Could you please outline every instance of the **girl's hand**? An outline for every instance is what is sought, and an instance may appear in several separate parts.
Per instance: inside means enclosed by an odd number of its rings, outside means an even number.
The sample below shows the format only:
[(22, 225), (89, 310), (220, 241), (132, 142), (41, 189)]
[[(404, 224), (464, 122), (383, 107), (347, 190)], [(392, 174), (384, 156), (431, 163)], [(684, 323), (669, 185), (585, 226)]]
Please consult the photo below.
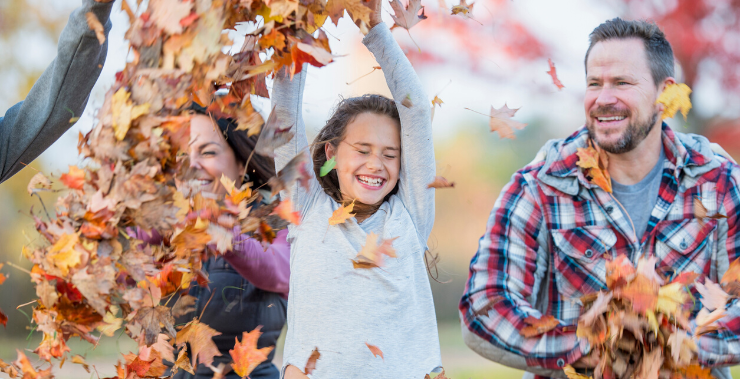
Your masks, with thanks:
[(370, 24), (363, 28), (359, 19), (356, 23), (364, 35), (368, 33), (370, 29), (383, 22), (381, 17), (382, 5), (382, 0), (363, 0), (366, 6), (372, 10), (369, 16), (369, 20)]

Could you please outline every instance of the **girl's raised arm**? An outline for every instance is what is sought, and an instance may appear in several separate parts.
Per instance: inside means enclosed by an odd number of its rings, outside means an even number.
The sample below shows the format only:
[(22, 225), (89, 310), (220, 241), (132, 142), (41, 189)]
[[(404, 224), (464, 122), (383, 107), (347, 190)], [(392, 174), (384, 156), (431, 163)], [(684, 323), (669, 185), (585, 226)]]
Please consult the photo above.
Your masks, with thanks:
[[(275, 150), (276, 155), (275, 159), (276, 171), (280, 171), (285, 165), (299, 153), (305, 150), (307, 157), (306, 169), (309, 173), (313, 173), (313, 165), (307, 148), (308, 144), (302, 113), (303, 92), (305, 87), (307, 64), (304, 65), (300, 73), (294, 75), (291, 81), (287, 68), (281, 69), (275, 76), (271, 98), (272, 110), (278, 118), (280, 129), (288, 128), (294, 133), (294, 137), (286, 144)], [(297, 191), (301, 191), (301, 188), (291, 188), (292, 200), (296, 207), (300, 207), (300, 200), (296, 196)]]
[[(425, 246), (433, 225), (435, 212), (434, 191), (426, 186), (433, 181), (435, 174), (435, 161), (432, 136), (430, 104), (424, 89), (412, 66), (398, 45), (386, 23), (380, 23), (371, 29), (362, 41), (373, 54), (380, 65), (385, 76), (387, 84), (397, 105), (401, 122), (401, 168), (399, 178), (399, 195), (411, 216), (419, 235), (420, 242)], [(402, 101), (410, 106), (402, 105)]]

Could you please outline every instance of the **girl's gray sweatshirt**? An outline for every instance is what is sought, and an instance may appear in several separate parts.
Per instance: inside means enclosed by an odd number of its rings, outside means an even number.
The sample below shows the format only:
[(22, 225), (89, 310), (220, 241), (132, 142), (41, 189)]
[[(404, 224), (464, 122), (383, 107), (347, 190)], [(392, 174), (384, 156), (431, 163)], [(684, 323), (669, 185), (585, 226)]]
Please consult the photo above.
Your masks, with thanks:
[[(434, 190), (425, 188), (435, 177), (435, 162), (432, 139), (430, 109), (425, 92), (414, 70), (384, 23), (372, 29), (363, 41), (379, 63), (398, 107), (401, 121), (401, 167), (397, 193), (381, 205), (377, 212), (360, 224), (353, 218), (337, 226), (328, 226), (328, 219), (340, 205), (325, 193), (314, 177), (307, 192), (300, 185), (282, 193), (283, 198), (290, 197), (301, 216), (301, 226), (290, 225), (288, 240), (291, 244), (290, 272), (290, 291), (288, 303), (288, 328), (283, 356), (283, 366), (292, 365), (303, 370), (315, 347), (321, 355), (310, 378), (421, 378), (442, 366), (433, 300), (424, 260), (426, 244), (434, 222)], [(282, 71), (275, 80), (272, 97), (273, 106), (282, 128), (293, 126), (295, 137), (286, 145), (277, 150), (276, 165), (279, 170), (293, 157), (307, 148), (307, 139), (301, 113), (306, 68), (291, 81)], [(362, 248), (370, 231), (385, 239), (398, 237), (393, 244), (398, 258), (385, 258), (383, 268), (354, 269), (352, 260)], [(383, 353), (383, 357), (375, 357), (366, 344), (377, 346)], [(413, 104), (408, 108), (400, 104), (408, 96)]]

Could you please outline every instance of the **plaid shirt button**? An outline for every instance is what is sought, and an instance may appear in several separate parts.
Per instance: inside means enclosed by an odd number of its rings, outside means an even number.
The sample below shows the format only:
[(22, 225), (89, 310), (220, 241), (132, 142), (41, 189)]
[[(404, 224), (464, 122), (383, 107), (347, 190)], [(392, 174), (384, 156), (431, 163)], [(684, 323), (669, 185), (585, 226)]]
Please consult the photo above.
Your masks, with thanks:
[(613, 207), (611, 206), (607, 206), (605, 210), (606, 210), (607, 214), (611, 214), (613, 211)]
[(557, 366), (561, 368), (564, 367), (565, 363), (564, 359), (560, 358), (559, 358), (556, 363), (557, 363)]
[(588, 258), (591, 258), (593, 255), (593, 251), (591, 249), (587, 249), (585, 252), (585, 256)]

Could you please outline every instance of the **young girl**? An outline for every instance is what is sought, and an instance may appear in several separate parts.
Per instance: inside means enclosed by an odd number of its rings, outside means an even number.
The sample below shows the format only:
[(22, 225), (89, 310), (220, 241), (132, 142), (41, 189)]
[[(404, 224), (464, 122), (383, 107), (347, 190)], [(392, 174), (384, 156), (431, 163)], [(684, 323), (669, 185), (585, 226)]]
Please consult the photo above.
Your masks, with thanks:
[[(424, 260), (426, 245), (434, 220), (434, 190), (425, 188), (435, 177), (430, 110), (425, 92), (411, 65), (395, 41), (388, 27), (380, 21), (380, 0), (372, 0), (371, 30), (362, 41), (379, 61), (395, 101), (375, 94), (343, 100), (317, 137), (312, 149), (313, 167), (316, 177), (312, 179), (308, 191), (297, 185), (281, 195), (290, 197), (302, 217), (300, 226), (290, 226), (291, 262), (290, 294), (288, 304), (288, 327), (283, 358), (284, 378), (306, 378), (305, 368), (315, 348), (321, 354), (309, 378), (421, 378), (441, 367), (437, 328), (432, 296)], [(294, 124), (295, 137), (286, 145), (277, 150), (276, 165), (279, 170), (292, 158), (308, 147), (301, 108), (306, 72), (306, 66), (291, 82), (284, 71), (277, 75), (272, 96), (274, 109), (285, 128)], [(354, 268), (352, 261), (365, 244), (371, 232), (386, 240), (394, 238), (395, 258), (385, 257), (383, 266), (369, 269)], [(358, 215), (339, 225), (329, 226), (328, 221), (334, 210), (353, 201)], [(319, 177), (319, 168), (330, 158), (336, 159), (336, 169), (324, 177)], [(368, 345), (376, 346), (383, 354), (375, 356)], [(408, 107), (400, 104), (405, 98), (411, 101)]]

